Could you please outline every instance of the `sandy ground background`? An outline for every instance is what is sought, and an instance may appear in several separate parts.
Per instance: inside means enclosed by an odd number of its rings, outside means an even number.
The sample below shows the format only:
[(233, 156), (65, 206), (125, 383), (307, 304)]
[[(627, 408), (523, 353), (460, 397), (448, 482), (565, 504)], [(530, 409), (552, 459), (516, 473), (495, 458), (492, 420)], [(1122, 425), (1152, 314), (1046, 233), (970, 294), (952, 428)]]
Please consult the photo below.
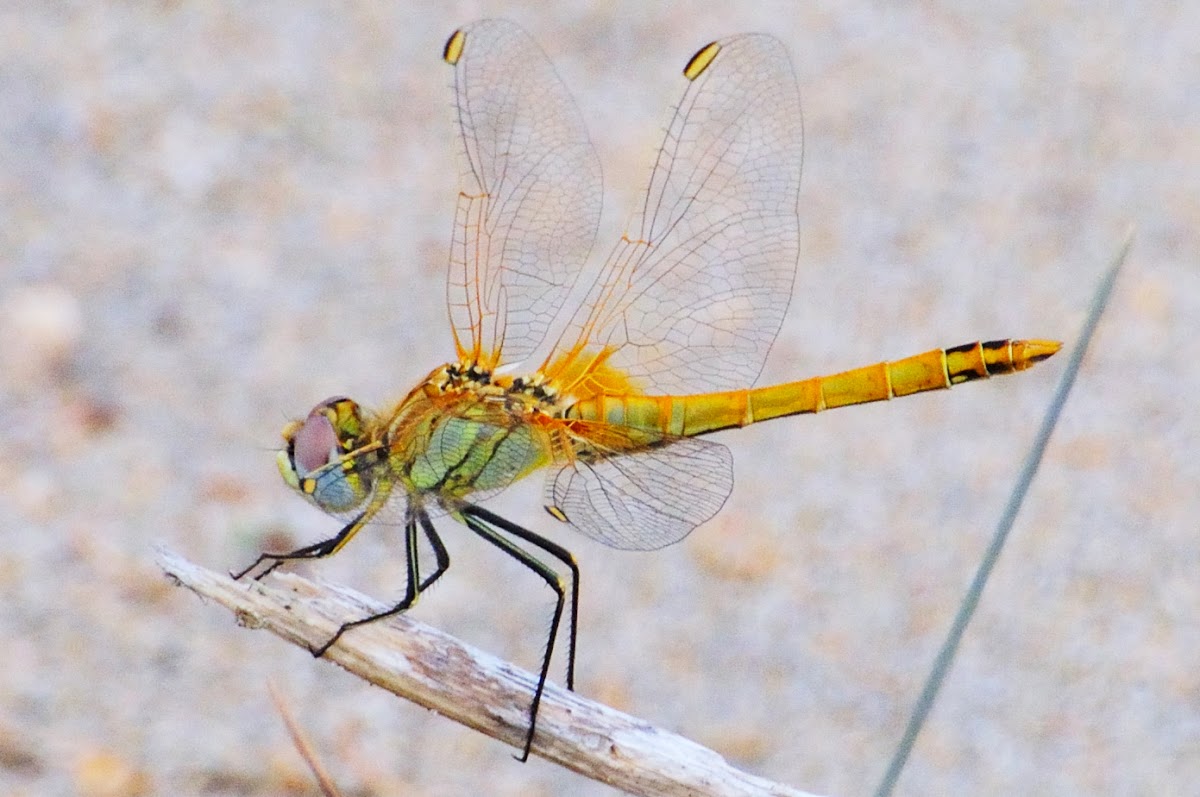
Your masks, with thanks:
[[(1200, 4), (925, 3), (910, 7), (822, 1), (657, 7), (632, 2), (516, 3), (15, 3), (0, 9), (0, 632), (0, 792), (7, 794), (309, 794), (315, 791), (266, 694), (268, 679), (278, 684), (346, 794), (612, 794), (542, 761), (514, 764), (508, 748), (371, 688), (164, 582), (152, 559), (158, 542), (218, 570), (243, 565), (264, 547), (323, 538), (336, 524), (288, 493), (273, 469), (278, 427), (329, 394), (346, 393), (371, 406), (391, 401), (451, 352), (441, 283), (456, 188), (443, 40), (458, 25), (483, 16), (511, 16), (540, 40), (577, 96), (603, 160), (608, 191), (600, 251), (620, 233), (681, 80), (677, 71), (699, 44), (741, 30), (773, 31), (792, 51), (806, 111), (803, 255), (792, 308), (763, 380), (793, 379), (983, 337), (1074, 337), (1097, 279), (1132, 222), (1139, 232), (1127, 271), (947, 688), (901, 782), (902, 794), (1184, 794), (1200, 780), (1200, 421)], [(537, 484), (504, 494), (492, 506), (572, 547), (584, 565), (579, 691), (696, 739), (754, 772), (822, 793), (863, 794), (876, 784), (1063, 367), (1062, 357), (1018, 378), (729, 433), (739, 484), (722, 514), (682, 544), (655, 554), (620, 553), (560, 532), (541, 510)], [(470, 535), (446, 528), (455, 567), (415, 611), (419, 618), (532, 668), (551, 607), (549, 591)], [(402, 591), (398, 533), (380, 528), (313, 570), (384, 598)]]

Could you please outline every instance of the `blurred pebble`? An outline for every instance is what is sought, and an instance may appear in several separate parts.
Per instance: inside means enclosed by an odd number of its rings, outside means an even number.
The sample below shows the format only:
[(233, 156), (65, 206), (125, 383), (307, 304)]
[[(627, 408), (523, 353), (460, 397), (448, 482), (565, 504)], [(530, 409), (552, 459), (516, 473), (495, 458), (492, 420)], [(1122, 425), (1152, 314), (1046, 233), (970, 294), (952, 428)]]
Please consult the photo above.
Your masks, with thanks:
[(28, 741), (17, 733), (4, 728), (0, 733), (0, 768), (15, 773), (29, 776), (38, 774), (44, 771), (43, 762), (34, 748), (30, 746)]
[(0, 300), (0, 333), (4, 340), (13, 342), (0, 350), (4, 369), (17, 379), (33, 379), (56, 375), (62, 369), (77, 347), (83, 331), (83, 317), (79, 302), (73, 294), (59, 286), (51, 284), (16, 287)]
[(138, 770), (126, 760), (107, 752), (91, 752), (81, 757), (77, 762), (75, 769), (75, 781), (77, 794), (83, 797), (136, 797), (151, 793), (151, 783), (147, 774)]

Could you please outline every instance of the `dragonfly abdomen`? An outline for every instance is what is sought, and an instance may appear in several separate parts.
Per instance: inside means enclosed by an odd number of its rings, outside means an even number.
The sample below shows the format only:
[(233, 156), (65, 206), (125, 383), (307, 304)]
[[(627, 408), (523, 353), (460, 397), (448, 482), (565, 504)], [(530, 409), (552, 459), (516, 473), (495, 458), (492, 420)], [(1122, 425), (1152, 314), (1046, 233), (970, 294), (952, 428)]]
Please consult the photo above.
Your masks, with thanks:
[(758, 388), (680, 396), (602, 395), (579, 402), (567, 410), (567, 417), (658, 431), (675, 436), (693, 436), (781, 417), (879, 401), (950, 387), (963, 382), (1024, 370), (1056, 353), (1059, 343), (1042, 340), (1010, 340), (1006, 339), (933, 350), (892, 362), (881, 362), (836, 374)]

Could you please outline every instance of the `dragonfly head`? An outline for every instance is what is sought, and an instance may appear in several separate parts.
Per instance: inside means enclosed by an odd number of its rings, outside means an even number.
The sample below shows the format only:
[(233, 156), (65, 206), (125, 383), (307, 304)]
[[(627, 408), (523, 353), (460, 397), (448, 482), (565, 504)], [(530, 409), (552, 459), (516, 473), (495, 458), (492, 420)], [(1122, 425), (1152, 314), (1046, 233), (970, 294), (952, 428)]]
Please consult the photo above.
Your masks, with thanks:
[(353, 454), (364, 443), (364, 428), (361, 410), (357, 403), (345, 397), (334, 397), (317, 404), (303, 421), (290, 421), (281, 432), (286, 445), (277, 455), (277, 465), (284, 480), (289, 486), (303, 494), (323, 510), (335, 513), (353, 510), (365, 501), (371, 490), (369, 474), (354, 466), (357, 460)]

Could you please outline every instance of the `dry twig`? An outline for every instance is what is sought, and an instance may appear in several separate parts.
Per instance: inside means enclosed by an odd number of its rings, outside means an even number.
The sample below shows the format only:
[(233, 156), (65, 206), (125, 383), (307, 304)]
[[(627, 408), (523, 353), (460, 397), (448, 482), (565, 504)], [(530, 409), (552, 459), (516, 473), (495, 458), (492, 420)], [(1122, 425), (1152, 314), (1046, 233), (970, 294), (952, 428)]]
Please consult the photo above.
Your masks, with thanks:
[[(539, 714), (532, 752), (588, 777), (637, 795), (724, 797), (758, 795), (805, 797), (805, 793), (735, 769), (716, 753), (689, 740), (548, 683)], [(523, 743), (535, 676), (405, 616), (361, 627), (344, 637), (324, 656), (359, 677), (517, 748)], [(165, 550), (159, 552), (158, 563), (170, 577), (205, 598), (211, 599), (235, 612), (239, 623), (250, 628), (265, 628), (292, 643), (308, 649), (322, 644), (344, 620), (380, 610), (380, 605), (347, 588), (327, 583), (316, 584), (294, 574), (276, 574), (265, 582), (236, 582), (226, 575), (207, 570)]]

